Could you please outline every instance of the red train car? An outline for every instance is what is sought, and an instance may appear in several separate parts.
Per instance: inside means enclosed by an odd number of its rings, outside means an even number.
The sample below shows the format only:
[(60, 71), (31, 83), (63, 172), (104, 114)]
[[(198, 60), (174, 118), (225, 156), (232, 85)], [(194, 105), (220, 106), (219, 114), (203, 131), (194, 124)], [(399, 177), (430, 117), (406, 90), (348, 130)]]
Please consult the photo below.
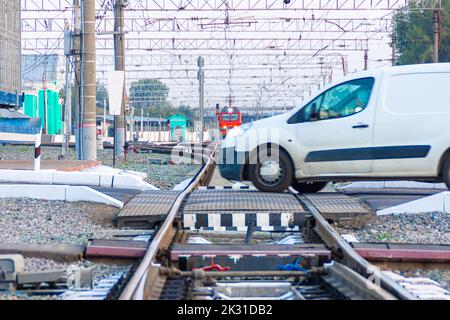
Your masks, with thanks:
[(243, 122), (242, 119), (242, 114), (237, 107), (225, 107), (219, 114), (218, 118), (219, 122), (219, 126), (222, 136), (226, 136), (231, 129), (241, 126)]

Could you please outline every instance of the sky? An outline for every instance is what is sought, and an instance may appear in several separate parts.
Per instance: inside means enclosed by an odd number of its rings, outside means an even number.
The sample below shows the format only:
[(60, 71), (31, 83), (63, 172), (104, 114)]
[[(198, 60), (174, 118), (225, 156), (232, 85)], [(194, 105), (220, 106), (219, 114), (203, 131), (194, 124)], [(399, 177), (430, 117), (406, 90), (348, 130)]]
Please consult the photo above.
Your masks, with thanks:
[[(125, 29), (128, 48), (126, 52), (128, 59), (127, 71), (128, 85), (137, 78), (152, 77), (160, 79), (169, 87), (169, 101), (175, 105), (186, 104), (194, 107), (198, 104), (197, 57), (202, 54), (210, 64), (205, 65), (205, 97), (207, 107), (212, 108), (217, 102), (224, 106), (231, 94), (234, 105), (244, 108), (290, 108), (299, 104), (312, 91), (323, 78), (337, 80), (342, 77), (341, 55), (345, 55), (349, 73), (362, 70), (364, 66), (364, 51), (328, 50), (345, 40), (350, 46), (364, 46), (368, 38), (369, 68), (377, 68), (391, 64), (391, 52), (390, 43), (392, 10), (303, 10), (299, 11), (283, 10), (262, 10), (264, 1), (255, 1), (254, 10), (235, 11), (144, 11), (147, 1), (131, 0), (130, 6), (134, 11), (127, 11)], [(23, 11), (23, 54), (62, 54), (64, 23), (72, 23), (72, 9), (68, 7), (63, 11)], [(97, 22), (98, 56), (97, 72), (99, 81), (106, 84), (106, 72), (113, 69), (114, 54), (112, 48), (113, 13), (108, 10), (99, 14)], [(59, 77), (64, 78), (65, 60), (61, 57)], [(184, 48), (192, 48), (197, 45), (208, 50), (180, 50)], [(320, 55), (325, 60), (325, 65), (318, 65)], [(188, 3), (181, 0), (163, 3)], [(271, 46), (272, 50), (259, 50)], [(210, 50), (218, 46), (222, 50)], [(50, 0), (48, 9), (55, 0)], [(358, 32), (349, 32), (353, 27)], [(249, 50), (241, 50), (241, 45)]]

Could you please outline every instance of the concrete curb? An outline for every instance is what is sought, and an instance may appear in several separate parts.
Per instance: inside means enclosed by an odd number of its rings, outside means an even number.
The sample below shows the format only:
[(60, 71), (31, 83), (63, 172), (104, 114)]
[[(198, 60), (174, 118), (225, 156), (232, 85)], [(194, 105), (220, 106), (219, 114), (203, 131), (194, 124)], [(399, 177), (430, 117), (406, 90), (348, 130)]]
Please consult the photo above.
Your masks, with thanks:
[(25, 257), (33, 258), (37, 258), (50, 259), (61, 262), (67, 262), (69, 263), (78, 261), (82, 259), (84, 255), (85, 250), (85, 246), (80, 245), (58, 244), (43, 245), (37, 244), (9, 243), (0, 243), (0, 254), (20, 254)]
[(190, 178), (188, 179), (187, 179), (183, 181), (174, 187), (173, 188), (172, 190), (178, 191), (182, 191), (186, 189), (193, 180), (195, 178)]
[(10, 170), (0, 170), (0, 183), (15, 183), (26, 184), (30, 183), (34, 184), (53, 185), (65, 185), (84, 186), (103, 187), (123, 189), (135, 189), (143, 191), (160, 190), (135, 176), (131, 175), (92, 173), (90, 172), (71, 172), (49, 171), (42, 171), (38, 172), (32, 171)]
[(355, 182), (349, 185), (342, 187), (342, 189), (366, 188), (375, 189), (390, 189), (394, 188), (415, 189), (419, 189), (442, 190), (449, 190), (444, 183), (436, 184), (432, 183), (409, 181), (362, 181), (360, 182)]
[(82, 202), (91, 202), (104, 204), (120, 208), (123, 208), (124, 204), (120, 201), (88, 187), (80, 186), (47, 185), (0, 185), (0, 198), (27, 198), (44, 200), (55, 201)]
[(433, 212), (437, 212), (450, 213), (450, 192), (447, 191), (432, 195), (427, 197), (412, 201), (392, 207), (377, 211), (377, 215), (404, 214), (416, 214)]

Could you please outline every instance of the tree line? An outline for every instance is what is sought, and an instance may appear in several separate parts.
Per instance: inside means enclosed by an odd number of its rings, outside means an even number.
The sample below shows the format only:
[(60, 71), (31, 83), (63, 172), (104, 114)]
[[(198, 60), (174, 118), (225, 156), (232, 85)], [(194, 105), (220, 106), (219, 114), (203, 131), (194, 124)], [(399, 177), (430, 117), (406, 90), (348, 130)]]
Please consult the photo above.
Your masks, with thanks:
[[(394, 31), (397, 37), (397, 52), (398, 56), (397, 63), (399, 65), (430, 63), (433, 61), (433, 47), (434, 43), (433, 20), (434, 10), (420, 8), (420, 0), (411, 0), (406, 8), (397, 12), (394, 17)], [(450, 57), (449, 45), (450, 39), (450, 0), (441, 0), (440, 21), (440, 39), (439, 62), (450, 62)]]

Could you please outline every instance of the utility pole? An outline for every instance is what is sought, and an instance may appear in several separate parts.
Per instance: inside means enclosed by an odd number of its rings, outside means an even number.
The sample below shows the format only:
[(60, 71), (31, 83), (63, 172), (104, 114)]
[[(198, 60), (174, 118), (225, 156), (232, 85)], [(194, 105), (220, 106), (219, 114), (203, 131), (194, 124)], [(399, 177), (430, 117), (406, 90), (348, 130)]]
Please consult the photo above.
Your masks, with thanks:
[[(72, 87), (71, 82), (71, 74), (72, 76), (71, 70), (70, 57), (68, 54), (66, 57), (66, 76), (65, 80), (66, 84), (66, 97), (64, 105), (65, 105), (63, 126), (64, 125), (63, 139), (62, 150), (62, 156), (63, 158), (67, 155), (69, 148), (71, 133), (71, 116), (72, 110), (71, 112), (72, 107), (71, 98)], [(70, 25), (66, 25), (65, 31), (70, 33), (69, 26)]]
[(46, 77), (46, 72), (45, 70), (42, 77), (43, 91), (43, 114), (44, 119), (43, 130), (43, 134), (48, 134), (48, 114), (47, 97), (47, 93), (46, 80), (45, 75)]
[(162, 123), (161, 125), (162, 119), (161, 114), (159, 114), (158, 127), (158, 142), (162, 142)]
[(220, 105), (218, 102), (216, 105), (215, 117), (216, 127), (217, 142), (221, 140), (220, 135), (220, 128), (219, 121), (220, 109)]
[(392, 49), (392, 55), (391, 59), (392, 63), (392, 66), (395, 66), (396, 64), (396, 53), (397, 49), (396, 48), (397, 40), (397, 36), (394, 30), (392, 34), (392, 41), (391, 45)]
[(368, 70), (368, 50), (367, 48), (364, 52), (364, 70)]
[(141, 136), (143, 140), (144, 138), (144, 111), (142, 107), (141, 109)]
[(81, 159), (81, 144), (80, 125), (81, 121), (80, 94), (81, 68), (80, 60), (81, 44), (80, 38), (81, 20), (80, 0), (73, 0), (73, 11), (74, 16), (73, 35), (73, 46), (74, 56), (73, 61), (74, 77), (75, 79), (73, 95), (74, 97), (73, 114), (74, 118), (74, 132), (76, 139), (76, 151), (77, 159)]
[(108, 136), (107, 130), (108, 132), (107, 123), (107, 101), (106, 94), (104, 98), (104, 102), (103, 107), (104, 105), (103, 112), (103, 135), (106, 139)]
[(136, 126), (135, 119), (135, 107), (132, 107), (131, 110), (131, 118), (130, 131), (130, 135), (131, 139), (133, 139), (135, 131), (136, 131), (135, 126)]
[(95, 0), (82, 0), (81, 12), (82, 24), (82, 37), (81, 74), (81, 103), (82, 122), (80, 126), (82, 140), (81, 141), (81, 155), (82, 160), (97, 160), (96, 129), (96, 55), (95, 4)]
[(438, 2), (437, 7), (438, 8), (434, 10), (433, 21), (433, 32), (434, 36), (433, 47), (433, 63), (439, 63), (439, 56), (440, 36), (440, 11), (441, 5), (439, 0)]
[[(325, 87), (326, 85), (326, 75), (324, 71), (324, 65), (326, 68), (325, 64), (324, 59), (325, 58), (321, 57), (318, 59), (320, 60), (319, 64), (321, 65), (321, 73), (322, 83), (322, 87)], [(319, 89), (320, 91), (320, 88)]]
[(199, 70), (198, 74), (199, 86), (199, 105), (200, 109), (199, 122), (199, 136), (200, 144), (204, 143), (203, 142), (203, 132), (204, 128), (203, 124), (204, 118), (204, 69), (203, 71), (204, 63), (204, 58), (200, 56), (198, 59), (198, 64)]
[[(115, 71), (125, 71), (124, 44), (124, 0), (116, 0), (114, 4), (114, 43), (115, 65)], [(115, 138), (115, 156), (120, 156), (123, 150), (125, 144), (126, 136), (125, 106), (125, 96), (126, 92), (124, 88), (122, 102), (121, 112), (120, 116), (114, 116)]]
[(341, 55), (341, 59), (343, 74), (344, 78), (347, 74), (347, 64), (345, 59), (343, 55)]

